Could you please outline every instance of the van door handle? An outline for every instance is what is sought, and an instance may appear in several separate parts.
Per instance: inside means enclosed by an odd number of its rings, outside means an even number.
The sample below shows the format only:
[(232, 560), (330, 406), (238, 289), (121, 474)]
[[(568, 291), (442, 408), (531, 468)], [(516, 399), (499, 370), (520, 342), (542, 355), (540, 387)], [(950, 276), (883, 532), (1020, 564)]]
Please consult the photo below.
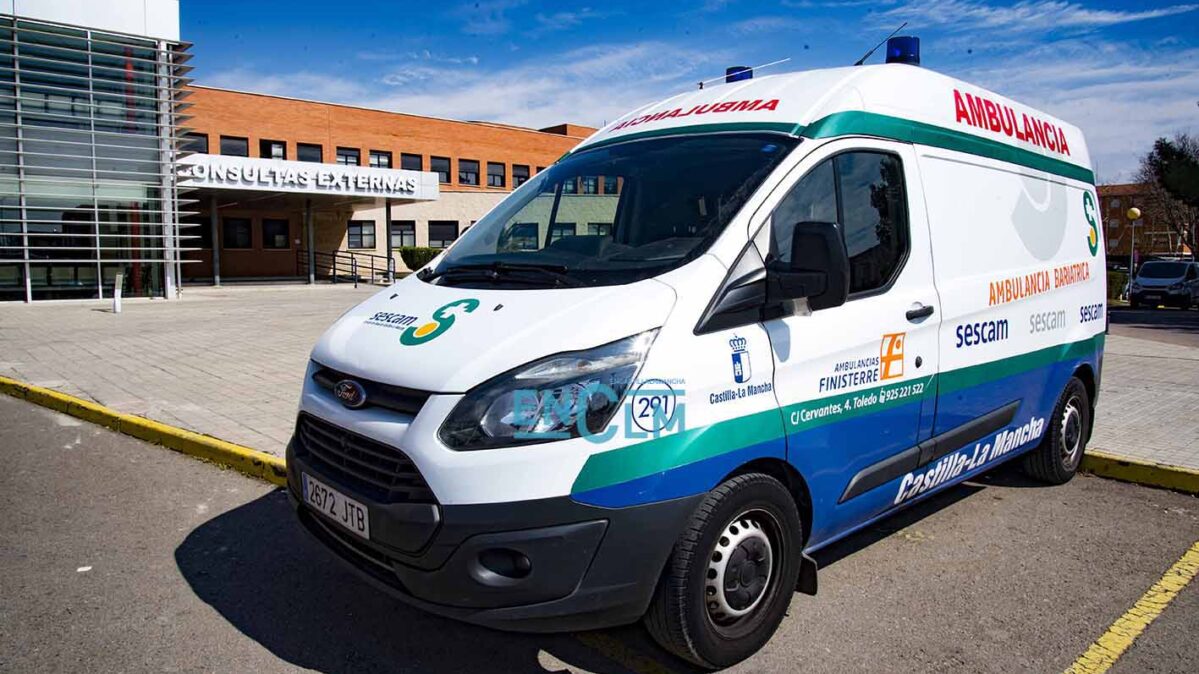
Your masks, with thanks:
[(909, 309), (906, 313), (907, 320), (912, 321), (916, 321), (931, 316), (934, 312), (934, 307), (931, 305), (924, 305)]

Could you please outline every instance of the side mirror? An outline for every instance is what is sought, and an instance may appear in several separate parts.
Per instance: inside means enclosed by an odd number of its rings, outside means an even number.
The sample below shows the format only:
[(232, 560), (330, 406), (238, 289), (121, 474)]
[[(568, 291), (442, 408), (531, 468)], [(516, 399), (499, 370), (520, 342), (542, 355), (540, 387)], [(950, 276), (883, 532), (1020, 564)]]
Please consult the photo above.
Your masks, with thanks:
[(790, 264), (776, 262), (770, 266), (768, 273), (768, 302), (806, 298), (810, 309), (816, 310), (843, 305), (847, 299), (849, 284), (849, 261), (839, 224), (826, 222), (801, 222), (795, 225), (792, 241)]

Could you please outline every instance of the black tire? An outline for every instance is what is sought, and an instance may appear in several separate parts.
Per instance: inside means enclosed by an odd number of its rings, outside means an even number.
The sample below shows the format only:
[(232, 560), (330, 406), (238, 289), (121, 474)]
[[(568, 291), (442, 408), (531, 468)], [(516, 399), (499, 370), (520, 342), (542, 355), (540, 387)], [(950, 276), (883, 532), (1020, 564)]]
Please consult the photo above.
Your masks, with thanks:
[(1038, 480), (1057, 485), (1067, 483), (1076, 473), (1085, 449), (1086, 442), (1089, 438), (1092, 418), (1089, 396), (1086, 387), (1079, 378), (1071, 377), (1056, 404), (1040, 445), (1024, 457), (1023, 468), (1026, 473)]
[[(771, 638), (784, 617), (795, 589), (801, 561), (801, 523), (796, 505), (787, 489), (773, 477), (760, 473), (748, 473), (727, 480), (711, 491), (698, 507), (673, 548), (644, 621), (649, 632), (661, 646), (684, 659), (708, 669), (728, 667), (754, 654)], [(745, 614), (735, 616), (724, 612), (724, 608)], [(763, 536), (770, 544), (762, 546)]]
[(1135, 300), (1131, 300), (1129, 304), (1130, 308), (1130, 309), (1137, 310), (1141, 308), (1141, 306), (1139, 302)]

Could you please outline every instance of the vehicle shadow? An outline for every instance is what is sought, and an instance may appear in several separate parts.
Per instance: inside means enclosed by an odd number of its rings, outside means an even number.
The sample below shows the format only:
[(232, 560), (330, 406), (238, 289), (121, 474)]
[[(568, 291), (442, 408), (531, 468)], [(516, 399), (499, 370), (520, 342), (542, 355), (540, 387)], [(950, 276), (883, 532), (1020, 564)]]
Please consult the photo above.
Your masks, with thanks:
[(174, 551), (179, 570), (196, 595), (247, 636), (292, 665), (324, 672), (546, 672), (565, 671), (563, 664), (601, 674), (629, 671), (571, 635), (532, 635), (504, 633), (433, 616), (407, 606), (358, 578), (300, 527), (283, 490), (278, 490), (216, 517), (193, 530)]
[[(178, 569), (195, 593), (240, 631), (279, 658), (295, 666), (326, 672), (558, 672), (582, 670), (599, 674), (626, 674), (631, 670), (690, 674), (700, 671), (658, 647), (640, 625), (577, 634), (535, 635), (500, 632), (434, 616), (409, 607), (357, 577), (300, 528), (284, 491), (278, 490), (216, 517), (194, 529), (174, 551)], [(985, 489), (988, 485), (1026, 487), (1042, 485), (1023, 477), (1011, 462), (973, 480), (956, 486), (901, 511), (814, 554), (823, 569)]]

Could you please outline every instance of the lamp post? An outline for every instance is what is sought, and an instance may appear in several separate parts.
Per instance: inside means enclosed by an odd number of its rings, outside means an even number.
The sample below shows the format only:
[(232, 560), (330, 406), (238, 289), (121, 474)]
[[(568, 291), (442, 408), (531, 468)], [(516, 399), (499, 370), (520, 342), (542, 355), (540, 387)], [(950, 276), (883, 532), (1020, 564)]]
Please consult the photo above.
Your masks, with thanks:
[(1134, 273), (1135, 253), (1135, 228), (1137, 220), (1139, 220), (1142, 214), (1139, 208), (1132, 207), (1127, 210), (1126, 215), (1129, 221), (1130, 241), (1130, 264), (1129, 268), (1130, 288), (1132, 278)]

